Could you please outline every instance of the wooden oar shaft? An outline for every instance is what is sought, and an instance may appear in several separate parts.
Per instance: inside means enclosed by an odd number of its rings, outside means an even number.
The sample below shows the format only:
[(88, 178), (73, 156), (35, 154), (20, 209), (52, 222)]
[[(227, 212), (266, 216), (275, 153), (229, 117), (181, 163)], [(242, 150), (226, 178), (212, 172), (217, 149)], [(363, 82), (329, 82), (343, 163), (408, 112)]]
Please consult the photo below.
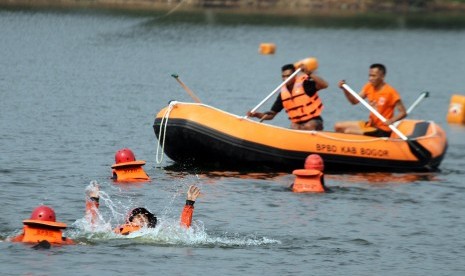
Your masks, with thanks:
[(201, 103), (200, 99), (194, 94), (192, 90), (187, 87), (179, 78), (178, 75), (174, 74), (172, 74), (172, 78), (173, 76), (177, 81), (184, 89), (194, 100), (195, 102), (200, 103)]
[[(353, 90), (346, 84), (343, 84), (342, 87), (351, 94), (361, 103), (366, 107), (377, 117), (383, 122), (387, 122), (387, 119), (383, 116), (375, 109), (369, 104)], [(391, 130), (397, 134), (400, 138), (406, 141), (408, 138), (393, 125), (391, 123), (389, 126)]]

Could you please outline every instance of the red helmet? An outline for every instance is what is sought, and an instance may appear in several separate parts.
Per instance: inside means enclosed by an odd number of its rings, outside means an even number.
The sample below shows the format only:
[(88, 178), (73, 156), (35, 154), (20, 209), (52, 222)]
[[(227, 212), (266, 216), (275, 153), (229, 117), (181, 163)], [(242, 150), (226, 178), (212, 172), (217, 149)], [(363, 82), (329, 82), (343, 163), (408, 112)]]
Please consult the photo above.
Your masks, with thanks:
[(304, 166), (305, 169), (317, 169), (315, 170), (323, 171), (324, 169), (324, 163), (322, 158), (317, 154), (311, 154), (306, 158)]
[(135, 161), (136, 159), (134, 153), (130, 150), (131, 149), (125, 148), (117, 151), (115, 155), (115, 160), (116, 164), (122, 163)]
[(53, 209), (47, 206), (43, 205), (42, 205), (35, 208), (32, 213), (30, 219), (35, 220), (48, 221), (52, 222), (56, 222), (56, 217), (55, 213)]

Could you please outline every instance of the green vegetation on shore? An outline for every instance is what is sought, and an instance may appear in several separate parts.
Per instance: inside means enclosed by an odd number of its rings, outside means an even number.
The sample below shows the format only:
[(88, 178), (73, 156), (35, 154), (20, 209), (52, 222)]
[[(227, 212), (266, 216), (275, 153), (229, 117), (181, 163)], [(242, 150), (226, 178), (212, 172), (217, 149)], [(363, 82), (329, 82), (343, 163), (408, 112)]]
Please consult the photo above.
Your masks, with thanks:
[[(138, 16), (151, 17), (158, 23), (184, 22), (199, 24), (216, 24), (235, 25), (239, 24), (262, 25), (289, 25), (336, 28), (340, 27), (363, 28), (426, 28), (449, 29), (465, 29), (465, 23), (465, 4), (465, 0), (399, 0), (377, 1), (351, 0), (332, 1), (318, 0), (303, 0), (295, 1), (306, 7), (304, 3), (330, 2), (332, 6), (323, 6), (319, 9), (306, 9), (288, 5), (284, 8), (279, 5), (291, 2), (270, 0), (276, 6), (259, 7), (259, 3), (264, 4), (266, 0), (256, 1), (200, 0), (180, 1), (156, 0), (151, 1), (141, 0), (130, 0), (126, 1), (106, 0), (0, 0), (0, 8), (7, 9), (17, 9), (33, 11), (40, 9), (59, 11), (80, 12), (96, 11), (131, 16)], [(222, 4), (233, 3), (235, 7), (221, 7)], [(249, 3), (248, 8), (241, 7), (239, 3)], [(212, 3), (218, 5), (212, 7)]]

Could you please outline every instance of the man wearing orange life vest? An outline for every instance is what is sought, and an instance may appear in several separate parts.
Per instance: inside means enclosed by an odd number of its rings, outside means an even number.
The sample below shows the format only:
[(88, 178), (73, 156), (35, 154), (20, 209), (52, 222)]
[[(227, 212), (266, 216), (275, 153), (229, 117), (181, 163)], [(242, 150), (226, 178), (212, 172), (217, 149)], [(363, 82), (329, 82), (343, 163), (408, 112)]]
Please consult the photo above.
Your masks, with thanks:
[[(320, 116), (323, 109), (323, 104), (317, 92), (328, 87), (328, 83), (323, 79), (311, 71), (307, 70), (305, 66), (300, 66), (303, 70), (304, 74), (298, 75), (281, 88), (281, 92), (274, 103), (270, 111), (264, 113), (256, 112), (248, 112), (247, 116), (259, 118), (262, 120), (271, 120), (283, 109), (285, 109), (291, 122), (291, 128), (301, 130), (323, 130), (323, 118)], [(281, 68), (283, 81), (288, 78), (297, 70), (293, 64), (288, 64)]]
[[(115, 234), (127, 235), (131, 233), (142, 229), (143, 228), (155, 228), (157, 224), (157, 220), (156, 216), (145, 208), (141, 207), (130, 210), (128, 214), (125, 224), (119, 226), (114, 229)], [(200, 193), (200, 189), (192, 184), (187, 191), (187, 199), (181, 215), (181, 225), (187, 228), (191, 226), (195, 200), (196, 200)], [(91, 184), (91, 186), (86, 189), (86, 217), (89, 218), (91, 223), (95, 223), (97, 216), (97, 212), (99, 205), (99, 188), (97, 184)]]
[[(361, 121), (349, 121), (337, 122), (334, 127), (336, 132), (359, 134), (378, 137), (389, 137), (391, 133), (389, 125), (407, 116), (405, 107), (397, 91), (391, 86), (384, 81), (386, 73), (386, 67), (382, 64), (371, 64), (369, 71), (369, 82), (364, 86), (359, 94), (362, 99), (367, 98), (369, 103), (388, 121), (383, 123), (378, 117), (371, 113), (367, 122)], [(359, 104), (359, 101), (341, 86), (346, 83), (342, 79), (339, 83), (339, 87), (343, 90), (350, 103), (355, 104)], [(398, 114), (394, 116), (395, 110), (397, 110)]]
[(65, 223), (60, 222), (56, 222), (56, 216), (54, 210), (47, 206), (43, 205), (35, 208), (32, 213), (30, 219), (24, 220), (23, 222), (24, 226), (23, 229), (23, 233), (9, 240), (13, 242), (36, 243), (44, 243), (49, 245), (52, 244), (75, 244), (72, 240), (63, 236), (62, 230), (67, 228)]

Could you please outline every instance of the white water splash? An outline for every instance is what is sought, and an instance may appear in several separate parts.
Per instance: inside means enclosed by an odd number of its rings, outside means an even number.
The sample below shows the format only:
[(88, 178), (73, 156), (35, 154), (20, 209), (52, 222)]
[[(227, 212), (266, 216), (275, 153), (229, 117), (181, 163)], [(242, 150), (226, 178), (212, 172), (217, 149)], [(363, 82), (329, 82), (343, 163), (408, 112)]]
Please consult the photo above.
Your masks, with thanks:
[[(138, 231), (125, 235), (116, 234), (113, 229), (125, 220), (125, 213), (118, 210), (126, 208), (120, 204), (113, 202), (109, 195), (103, 191), (99, 191), (100, 201), (101, 206), (107, 207), (109, 211), (103, 215), (101, 208), (96, 211), (97, 216), (92, 224), (89, 217), (84, 217), (75, 221), (72, 225), (72, 228), (66, 231), (66, 235), (71, 238), (84, 243), (92, 243), (113, 240), (125, 240), (137, 243), (163, 245), (180, 246), (221, 247), (230, 247), (261, 246), (273, 244), (281, 244), (281, 242), (270, 238), (247, 234), (237, 234), (221, 233), (211, 237), (206, 231), (203, 222), (198, 220), (194, 220), (190, 228), (186, 228), (180, 224), (179, 218), (172, 218), (168, 217), (168, 207), (163, 210), (155, 228), (144, 228)], [(98, 183), (92, 181), (86, 189), (86, 193), (95, 188)], [(179, 188), (173, 195), (170, 204), (182, 193)]]

